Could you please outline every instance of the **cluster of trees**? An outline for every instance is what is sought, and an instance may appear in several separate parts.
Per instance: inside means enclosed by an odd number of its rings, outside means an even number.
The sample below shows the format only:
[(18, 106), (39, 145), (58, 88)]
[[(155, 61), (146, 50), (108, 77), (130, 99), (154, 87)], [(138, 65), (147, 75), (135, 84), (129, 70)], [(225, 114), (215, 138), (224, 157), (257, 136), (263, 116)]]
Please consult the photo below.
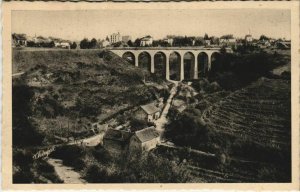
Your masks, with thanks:
[[(181, 47), (188, 46), (202, 46), (207, 44), (207, 40), (208, 40), (210, 44), (219, 44), (219, 38), (217, 37), (212, 36), (210, 37), (206, 34), (205, 33), (204, 37), (185, 36), (170, 36), (169, 38), (173, 39), (173, 41), (172, 45), (166, 41), (161, 39), (159, 40), (154, 40), (152, 46), (155, 47), (159, 46), (164, 47), (177, 46)], [(131, 47), (139, 47), (141, 39), (139, 38), (137, 38), (134, 42), (130, 41), (126, 44)]]
[(63, 146), (56, 149), (50, 156), (55, 158), (62, 159), (64, 165), (70, 166), (83, 173), (83, 177), (87, 182), (92, 183), (152, 183), (156, 182), (162, 183), (188, 182), (189, 177), (188, 173), (175, 163), (167, 159), (151, 153), (145, 153), (141, 155), (131, 155), (127, 157), (122, 155), (120, 156), (113, 156), (105, 149), (100, 145), (90, 149), (74, 145), (72, 146)]
[[(215, 153), (218, 147), (213, 143), (218, 142), (222, 142), (222, 139), (215, 140), (217, 132), (214, 130), (208, 128), (206, 124), (202, 121), (201, 117), (202, 113), (199, 109), (191, 108), (193, 109), (188, 109), (183, 112), (178, 119), (173, 120), (169, 125), (168, 123), (165, 133), (166, 138), (170, 139), (176, 144), (180, 146), (185, 146), (194, 148)], [(224, 143), (219, 143), (220, 145)]]
[(132, 157), (128, 159), (114, 157), (112, 162), (111, 158), (107, 158), (108, 153), (104, 152), (101, 156), (101, 158), (110, 160), (106, 163), (99, 163), (91, 164), (86, 168), (84, 177), (88, 182), (95, 183), (160, 183), (181, 183), (186, 182), (190, 179), (188, 173), (179, 166), (167, 159), (159, 156), (152, 153), (146, 153), (141, 156)]
[(219, 38), (221, 39), (233, 39), (234, 38), (232, 34), (226, 34), (228, 35), (224, 35)]
[(90, 40), (86, 38), (84, 38), (80, 43), (80, 48), (83, 49), (89, 49), (100, 48), (100, 47), (96, 39), (94, 38)]
[(55, 47), (55, 45), (54, 41), (39, 41), (41, 42), (28, 41), (27, 43), (27, 47), (40, 47), (51, 48)]
[(219, 62), (217, 67), (218, 69), (214, 74), (209, 76), (209, 81), (217, 81), (223, 88), (233, 90), (237, 89), (243, 86), (247, 85), (262, 76), (270, 77), (270, 70), (271, 70), (279, 66), (287, 63), (287, 60), (282, 56), (278, 54), (272, 54), (262, 51), (252, 51), (254, 52), (248, 51), (253, 49), (253, 47), (242, 47), (242, 52), (238, 52), (237, 54), (230, 54), (228, 53), (220, 55), (222, 56), (218, 59), (222, 62)]
[(29, 119), (33, 112), (32, 110), (31, 101), (34, 95), (34, 93), (33, 89), (26, 85), (14, 85), (12, 89), (12, 103), (13, 135), (13, 145), (14, 147), (19, 146), (25, 147), (27, 146), (38, 145), (42, 143), (43, 137), (37, 130), (37, 128), (32, 120)]

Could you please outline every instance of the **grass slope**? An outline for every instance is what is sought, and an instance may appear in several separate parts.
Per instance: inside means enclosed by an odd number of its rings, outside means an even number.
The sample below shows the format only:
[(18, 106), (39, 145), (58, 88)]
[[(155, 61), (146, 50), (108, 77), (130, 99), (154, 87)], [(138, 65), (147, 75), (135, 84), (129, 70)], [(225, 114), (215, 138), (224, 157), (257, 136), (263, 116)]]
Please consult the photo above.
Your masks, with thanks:
[[(120, 112), (148, 102), (155, 99), (159, 94), (152, 88), (145, 86), (142, 80), (150, 75), (148, 71), (133, 66), (121, 58), (110, 52), (106, 52), (99, 50), (53, 50), (37, 51), (13, 50), (13, 65), (16, 70), (26, 72), (22, 77), (13, 80), (13, 102), (17, 104), (15, 111), (22, 110), (20, 104), (22, 103), (30, 108), (26, 115), (31, 118), (32, 123), (51, 140), (51, 136), (55, 135), (64, 136), (71, 136), (69, 130), (79, 132), (87, 131), (92, 122), (100, 122), (115, 114)], [(30, 92), (30, 96), (26, 99), (22, 98), (22, 94), (26, 91)], [(21, 123), (14, 121), (14, 125), (18, 125)], [(19, 117), (13, 117), (16, 121)], [(21, 113), (15, 113), (16, 116)]]

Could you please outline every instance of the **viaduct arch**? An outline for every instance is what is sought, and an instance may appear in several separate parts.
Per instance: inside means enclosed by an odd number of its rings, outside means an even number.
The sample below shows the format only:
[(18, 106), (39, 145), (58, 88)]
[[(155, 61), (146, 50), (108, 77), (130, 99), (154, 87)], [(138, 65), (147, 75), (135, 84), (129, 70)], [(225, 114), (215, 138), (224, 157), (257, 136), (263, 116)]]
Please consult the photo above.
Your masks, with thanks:
[[(179, 55), (180, 75), (179, 81), (185, 80), (185, 76), (189, 76), (189, 78), (197, 79), (201, 76), (207, 75), (207, 73), (211, 70), (212, 66), (212, 60), (214, 60), (216, 55), (220, 55), (220, 48), (214, 48), (192, 47), (132, 47), (125, 47), (123, 48), (112, 48), (108, 49), (119, 56), (126, 59), (137, 67), (141, 66), (140, 65), (140, 59), (141, 55), (148, 55), (149, 58), (147, 59), (150, 64), (148, 68), (151, 73), (155, 73), (155, 58), (158, 54), (162, 55), (165, 61), (163, 65), (165, 69), (164, 71), (166, 79), (170, 81), (170, 58), (171, 54), (175, 52), (175, 53)], [(186, 73), (185, 70), (190, 70)], [(233, 50), (227, 50), (229, 52)], [(188, 59), (190, 61), (184, 61)]]

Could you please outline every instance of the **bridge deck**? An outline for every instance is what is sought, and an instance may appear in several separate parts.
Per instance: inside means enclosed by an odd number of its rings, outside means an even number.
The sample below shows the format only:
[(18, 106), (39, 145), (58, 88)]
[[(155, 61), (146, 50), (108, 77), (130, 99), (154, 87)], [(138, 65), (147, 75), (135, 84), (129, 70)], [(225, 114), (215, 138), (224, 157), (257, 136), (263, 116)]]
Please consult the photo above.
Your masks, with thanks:
[(218, 47), (209, 47), (199, 46), (195, 46), (193, 47), (118, 47), (106, 48), (109, 50), (219, 50), (222, 48)]

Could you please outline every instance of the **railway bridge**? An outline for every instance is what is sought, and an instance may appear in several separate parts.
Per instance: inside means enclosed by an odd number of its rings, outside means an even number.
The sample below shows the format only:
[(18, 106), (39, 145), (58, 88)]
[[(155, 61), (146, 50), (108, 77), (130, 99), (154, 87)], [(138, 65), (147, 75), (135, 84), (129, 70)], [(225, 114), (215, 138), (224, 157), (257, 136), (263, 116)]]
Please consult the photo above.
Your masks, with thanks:
[[(109, 48), (109, 50), (133, 64), (138, 67), (142, 64), (141, 60), (146, 57), (146, 60), (150, 63), (146, 67), (151, 73), (155, 73), (158, 65), (155, 61), (158, 61), (157, 57), (161, 57), (165, 66), (163, 68), (164, 73), (167, 80), (170, 80), (170, 72), (172, 72), (170, 67), (176, 63), (178, 70), (178, 80), (191, 79), (198, 79), (200, 75), (203, 75), (207, 73), (212, 69), (214, 61), (217, 60), (220, 55), (220, 48), (191, 47), (121, 47), (117, 47), (115, 48)], [(232, 51), (230, 48), (226, 51)]]

